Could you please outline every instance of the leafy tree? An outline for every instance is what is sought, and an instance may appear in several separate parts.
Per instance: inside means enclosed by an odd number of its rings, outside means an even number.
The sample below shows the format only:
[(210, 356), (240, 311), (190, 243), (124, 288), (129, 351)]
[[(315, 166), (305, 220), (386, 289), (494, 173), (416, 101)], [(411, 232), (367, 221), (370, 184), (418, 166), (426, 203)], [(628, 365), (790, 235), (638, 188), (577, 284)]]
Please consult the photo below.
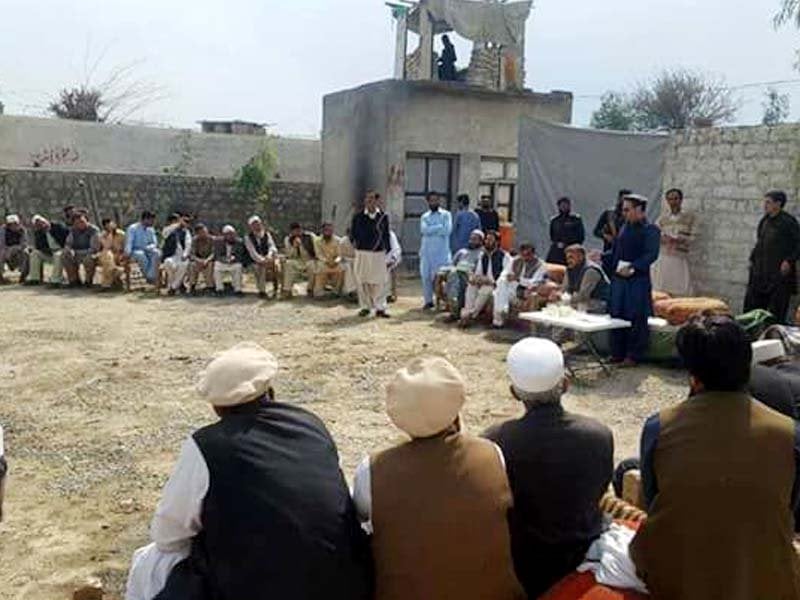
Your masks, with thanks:
[(636, 114), (628, 98), (623, 94), (615, 92), (609, 92), (603, 95), (600, 108), (592, 114), (591, 127), (598, 129), (628, 131), (635, 129), (636, 121)]
[(255, 198), (264, 203), (268, 200), (269, 188), (273, 178), (277, 164), (277, 155), (271, 141), (265, 144), (263, 148), (234, 174), (234, 186), (243, 197)]
[(785, 122), (788, 118), (790, 113), (790, 99), (788, 94), (781, 94), (774, 88), (768, 88), (765, 93), (765, 99), (762, 105), (764, 109), (764, 115), (762, 121), (763, 125), (772, 126)]
[(102, 114), (104, 103), (101, 92), (96, 89), (91, 89), (83, 86), (61, 90), (58, 100), (52, 102), (49, 106), (49, 111), (59, 118), (86, 121), (103, 122), (106, 116)]

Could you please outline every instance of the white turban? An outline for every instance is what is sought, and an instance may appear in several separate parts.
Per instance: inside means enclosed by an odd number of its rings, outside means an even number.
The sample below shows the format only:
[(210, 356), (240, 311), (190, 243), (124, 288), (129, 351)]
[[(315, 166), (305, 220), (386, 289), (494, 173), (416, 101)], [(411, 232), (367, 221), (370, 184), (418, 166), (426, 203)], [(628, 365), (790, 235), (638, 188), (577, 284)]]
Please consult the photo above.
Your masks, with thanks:
[(486, 237), (485, 236), (484, 232), (480, 229), (475, 229), (470, 233), (470, 237), (475, 235), (479, 236), (482, 240)]
[(457, 418), (466, 398), (464, 381), (459, 372), (445, 358), (417, 358), (406, 367), (398, 371), (387, 387), (387, 413), (394, 424), (414, 438), (430, 437), (447, 429)]
[(216, 355), (199, 377), (196, 388), (200, 396), (213, 405), (219, 407), (231, 407), (247, 403), (257, 399), (267, 393), (271, 382), (278, 370), (278, 362), (273, 355), (254, 342), (243, 342), (230, 349)]
[(509, 377), (514, 388), (520, 392), (529, 393), (540, 393), (549, 391), (555, 388), (564, 378), (564, 361), (563, 354), (559, 346), (549, 340), (531, 337), (523, 340), (512, 346), (507, 357), (507, 367)]
[(234, 227), (230, 225), (226, 225), (222, 228), (222, 232), (223, 234), (232, 233), (236, 233), (236, 231)]
[(247, 223), (249, 226), (258, 223), (262, 222), (262, 220), (259, 216), (255, 215), (253, 215), (248, 219)]
[(36, 223), (41, 222), (45, 224), (49, 224), (49, 221), (44, 217), (41, 215), (37, 214), (32, 217), (32, 222), (35, 226)]
[(11, 214), (7, 216), (5, 220), (7, 225), (8, 224), (18, 224), (20, 223), (20, 219), (18, 215), (14, 214)]

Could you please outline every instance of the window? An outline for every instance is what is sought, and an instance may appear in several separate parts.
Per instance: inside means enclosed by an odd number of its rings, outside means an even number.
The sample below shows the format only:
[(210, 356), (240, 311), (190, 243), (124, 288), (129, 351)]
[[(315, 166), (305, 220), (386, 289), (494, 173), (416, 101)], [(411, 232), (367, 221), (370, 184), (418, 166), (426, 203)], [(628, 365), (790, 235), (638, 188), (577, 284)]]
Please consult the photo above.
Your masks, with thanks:
[(488, 158), (484, 157), (481, 161), (481, 172), (480, 193), (481, 197), (488, 196), (492, 199), (492, 205), (498, 212), (501, 222), (513, 222), (517, 180), (518, 176), (518, 165), (516, 159)]

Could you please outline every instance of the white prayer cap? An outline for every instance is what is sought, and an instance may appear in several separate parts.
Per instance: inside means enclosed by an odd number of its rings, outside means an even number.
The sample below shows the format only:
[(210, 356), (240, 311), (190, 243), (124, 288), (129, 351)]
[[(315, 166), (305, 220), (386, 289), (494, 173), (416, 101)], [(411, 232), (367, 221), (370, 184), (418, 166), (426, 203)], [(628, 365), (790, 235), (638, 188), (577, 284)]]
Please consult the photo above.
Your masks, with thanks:
[(247, 223), (249, 226), (254, 224), (255, 223), (261, 223), (262, 219), (257, 215), (253, 215), (248, 219)]
[(462, 377), (456, 368), (443, 358), (416, 358), (406, 367), (398, 371), (387, 387), (387, 413), (394, 424), (414, 438), (423, 438), (432, 436), (445, 430), (455, 421), (466, 399), (465, 385)]
[(9, 214), (11, 215), (6, 216), (6, 224), (18, 224), (20, 223), (20, 219), (18, 215), (14, 214)]
[(559, 346), (547, 339), (530, 337), (516, 343), (510, 350), (507, 357), (507, 368), (509, 377), (514, 388), (521, 392), (528, 393), (540, 393), (549, 391), (555, 388), (564, 378), (564, 356)]
[(240, 405), (255, 400), (267, 393), (271, 382), (278, 370), (277, 359), (255, 342), (242, 342), (230, 349), (216, 355), (199, 377), (197, 388), (198, 394), (216, 407), (228, 407)]
[(624, 196), (622, 200), (633, 200), (644, 204), (648, 204), (649, 199), (645, 196), (639, 194), (631, 193)]
[(752, 364), (755, 365), (768, 362), (775, 359), (784, 357), (786, 354), (783, 343), (779, 340), (775, 339), (757, 341), (752, 344), (753, 356)]
[(222, 228), (222, 232), (223, 234), (232, 233), (236, 233), (236, 231), (234, 227), (230, 225), (226, 225)]
[(484, 239), (485, 235), (483, 231), (479, 229), (475, 229), (470, 233), (470, 237), (474, 236), (478, 236), (482, 239)]
[(49, 223), (47, 219), (41, 215), (37, 214), (32, 217), (32, 222), (34, 225), (39, 222), (45, 223), (45, 224)]

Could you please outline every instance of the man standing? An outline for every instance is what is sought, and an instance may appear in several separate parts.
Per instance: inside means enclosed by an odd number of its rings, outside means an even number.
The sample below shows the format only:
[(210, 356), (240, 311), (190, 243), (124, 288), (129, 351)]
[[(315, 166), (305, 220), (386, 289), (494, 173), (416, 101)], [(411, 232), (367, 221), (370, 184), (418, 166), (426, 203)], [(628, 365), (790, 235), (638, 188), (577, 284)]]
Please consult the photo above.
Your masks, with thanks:
[(216, 356), (201, 375), (196, 389), (213, 407), (220, 421), (196, 431), (184, 442), (178, 461), (165, 487), (151, 524), (152, 543), (134, 552), (125, 600), (198, 600), (210, 598), (245, 600), (303, 599), (308, 600), (366, 600), (371, 598), (369, 550), (341, 469), (335, 443), (320, 419), (295, 405), (276, 402), (272, 382), (279, 368), (275, 358), (258, 345), (246, 341)]
[(26, 284), (37, 285), (42, 282), (44, 264), (51, 264), (51, 271), (49, 282), (50, 286), (60, 286), (63, 281), (63, 249), (70, 230), (59, 222), (52, 223), (40, 215), (35, 215), (32, 220), (34, 231), (34, 247), (30, 255), (30, 266)]
[(266, 229), (260, 217), (255, 215), (248, 219), (249, 232), (245, 238), (245, 246), (253, 266), (258, 293), (261, 298), (266, 298), (266, 280), (271, 277), (275, 283), (275, 292), (277, 292), (277, 283), (279, 275), (279, 270), (277, 258), (278, 250), (271, 233)]
[(79, 270), (82, 265), (84, 271), (84, 284), (87, 288), (92, 286), (97, 263), (96, 256), (100, 249), (99, 230), (96, 226), (89, 223), (89, 215), (85, 210), (81, 209), (75, 211), (71, 230), (66, 240), (63, 255), (63, 261), (69, 284), (72, 288), (81, 285)]
[(571, 214), (571, 199), (564, 197), (558, 200), (557, 206), (559, 214), (551, 219), (550, 228), (551, 247), (547, 257), (547, 263), (565, 265), (566, 261), (565, 251), (566, 247), (577, 244), (582, 245), (585, 239), (585, 231), (582, 219), (579, 215)]
[(304, 276), (308, 279), (308, 295), (312, 297), (314, 290), (314, 270), (316, 259), (314, 234), (303, 230), (299, 223), (291, 223), (290, 228), (290, 234), (284, 238), (284, 252), (286, 259), (283, 268), (283, 297), (287, 299), (292, 297), (294, 284)]
[(402, 261), (402, 256), (403, 252), (398, 237), (394, 231), (390, 229), (390, 250), (386, 255), (386, 261), (388, 276), (385, 293), (384, 294), (387, 303), (392, 303), (396, 301), (397, 297), (397, 289), (398, 269)]
[(444, 358), (419, 358), (397, 372), (386, 391), (386, 410), (392, 422), (412, 439), (365, 459), (358, 467), (354, 480), (354, 499), (360, 520), (371, 525), (377, 600), (521, 600), (525, 595), (514, 573), (507, 518), (512, 498), (499, 447), (489, 441), (463, 433), (459, 412), (467, 399), (462, 375)]
[(653, 284), (655, 290), (665, 292), (676, 297), (690, 297), (693, 292), (688, 259), (689, 252), (694, 233), (695, 215), (682, 207), (684, 197), (681, 189), (670, 189), (666, 194), (666, 201), (670, 212), (661, 215), (656, 223), (661, 231), (661, 247), (659, 260), (655, 264), (653, 270)]
[(526, 338), (512, 347), (507, 358), (507, 369), (511, 384), (511, 395), (525, 406), (526, 415), (491, 428), (485, 435), (502, 449), (514, 499), (514, 506), (510, 515), (512, 549), (517, 573), (530, 598), (537, 598), (582, 563), (591, 544), (602, 533), (603, 519), (599, 504), (612, 478), (614, 449), (612, 432), (604, 425), (593, 419), (565, 411), (560, 400), (568, 388), (561, 349), (551, 341), (538, 338)]
[(482, 196), (481, 201), (480, 208), (476, 210), (480, 220), (482, 229), (485, 234), (490, 231), (497, 232), (499, 231), (499, 214), (492, 207), (492, 200), (490, 196)]
[(481, 229), (481, 223), (480, 218), (476, 212), (469, 207), (470, 199), (468, 195), (463, 194), (458, 196), (458, 211), (455, 216), (451, 238), (451, 249), (453, 253), (457, 252), (468, 247), (472, 233), (477, 229)]
[(5, 283), (3, 272), (5, 267), (8, 266), (10, 270), (19, 270), (20, 274), (19, 282), (24, 283), (27, 276), (29, 263), (25, 230), (18, 216), (13, 214), (6, 217), (5, 224), (0, 230), (0, 283)]
[(570, 305), (579, 310), (596, 314), (606, 314), (610, 295), (610, 281), (601, 267), (587, 259), (585, 247), (578, 245), (566, 247), (567, 272), (565, 285), (562, 292), (570, 295)]
[(629, 321), (633, 326), (629, 329), (614, 330), (611, 335), (612, 362), (627, 367), (636, 366), (645, 356), (649, 342), (649, 330), (648, 319), (652, 314), (652, 288), (650, 276), (652, 264), (658, 259), (661, 235), (658, 227), (649, 223), (646, 216), (647, 198), (630, 193), (624, 200), (623, 210), (626, 222), (614, 244), (609, 267), (612, 272), (610, 310), (611, 317)]
[(451, 262), (451, 255), (449, 245), (449, 239), (452, 232), (452, 217), (449, 211), (440, 208), (440, 198), (437, 192), (429, 192), (427, 196), (429, 211), (423, 214), (420, 221), (421, 245), (419, 254), (420, 258), (420, 269), (424, 299), (424, 310), (434, 309), (434, 288), (435, 280), (440, 269)]
[(459, 326), (466, 328), (476, 319), (480, 316), (486, 306), (493, 298), (497, 282), (503, 274), (510, 268), (511, 258), (506, 252), (499, 247), (498, 236), (496, 232), (490, 231), (485, 234), (483, 250), (473, 272), (469, 278), (469, 283), (466, 290), (464, 312)]
[(374, 309), (377, 317), (387, 318), (385, 291), (388, 277), (386, 254), (391, 250), (389, 217), (379, 208), (376, 193), (370, 189), (365, 196), (364, 210), (355, 214), (351, 223), (350, 236), (356, 251), (354, 272), (357, 281), (360, 310), (359, 315), (363, 317), (369, 316)]
[(765, 214), (759, 224), (757, 242), (750, 256), (750, 273), (744, 309), (745, 313), (759, 308), (770, 311), (782, 323), (786, 322), (788, 309), (791, 296), (797, 292), (797, 274), (796, 263), (800, 255), (800, 226), (795, 218), (784, 210), (787, 202), (787, 195), (781, 191), (772, 191), (765, 194), (764, 205)]
[(105, 218), (101, 222), (103, 230), (99, 237), (99, 243), (100, 247), (97, 259), (101, 269), (101, 284), (104, 290), (110, 290), (114, 284), (120, 280), (123, 272), (123, 262), (125, 242), (125, 233), (117, 225), (115, 219)]
[(625, 218), (623, 214), (623, 201), (626, 196), (632, 193), (630, 190), (626, 189), (619, 190), (617, 202), (615, 208), (604, 211), (600, 216), (593, 232), (594, 236), (603, 240), (603, 248), (604, 252), (610, 251), (614, 241), (619, 234), (625, 223)]
[(126, 233), (125, 255), (136, 261), (146, 279), (151, 285), (155, 285), (157, 281), (161, 255), (154, 226), (155, 214), (148, 210), (144, 210), (141, 215), (140, 221), (129, 226)]
[(243, 265), (246, 250), (234, 227), (230, 225), (225, 225), (222, 230), (222, 237), (215, 240), (214, 255), (214, 271), (215, 291), (218, 296), (223, 295), (225, 288), (224, 282), (226, 274), (230, 276), (232, 285), (235, 295), (239, 296), (243, 295), (242, 287)]
[(474, 274), (478, 263), (483, 253), (484, 233), (477, 227), (469, 237), (468, 246), (457, 251), (453, 257), (452, 266), (448, 268), (445, 287), (448, 306), (450, 313), (448, 320), (452, 322), (459, 320), (466, 301), (466, 292), (470, 277)]
[(729, 317), (695, 317), (677, 333), (677, 349), (689, 373), (690, 399), (647, 419), (641, 438), (642, 483), (648, 516), (629, 548), (637, 571), (654, 598), (725, 599), (800, 598), (800, 567), (793, 545), (794, 520), (793, 509), (798, 505), (800, 440), (795, 422), (753, 400), (744, 390), (749, 378), (753, 350), (743, 329)]
[(455, 48), (450, 40), (448, 35), (444, 34), (442, 38), (443, 47), (441, 56), (438, 60), (438, 75), (440, 81), (454, 81), (457, 79), (456, 66), (457, 57)]
[(332, 223), (323, 223), (321, 230), (321, 235), (315, 238), (315, 252), (317, 263), (313, 277), (313, 296), (318, 297), (324, 295), (326, 287), (332, 289), (336, 295), (341, 295), (344, 278), (344, 271), (341, 265), (340, 246), (340, 239), (334, 235), (334, 228)]
[(164, 264), (168, 278), (168, 295), (174, 295), (182, 290), (185, 294), (185, 279), (189, 264), (189, 258), (191, 254), (192, 237), (188, 229), (188, 218), (184, 216), (179, 216), (177, 221), (166, 238), (163, 249)]
[(205, 293), (215, 287), (214, 280), (214, 249), (215, 245), (213, 237), (210, 234), (206, 225), (199, 223), (194, 228), (194, 234), (189, 261), (190, 262), (188, 272), (190, 291), (191, 295), (197, 295), (197, 284), (201, 273), (203, 276)]
[(528, 306), (531, 299), (535, 297), (540, 286), (549, 280), (549, 275), (545, 264), (536, 254), (534, 244), (524, 243), (519, 246), (519, 255), (510, 262), (508, 267), (498, 280), (494, 292), (493, 327), (499, 329), (504, 326), (512, 308)]

